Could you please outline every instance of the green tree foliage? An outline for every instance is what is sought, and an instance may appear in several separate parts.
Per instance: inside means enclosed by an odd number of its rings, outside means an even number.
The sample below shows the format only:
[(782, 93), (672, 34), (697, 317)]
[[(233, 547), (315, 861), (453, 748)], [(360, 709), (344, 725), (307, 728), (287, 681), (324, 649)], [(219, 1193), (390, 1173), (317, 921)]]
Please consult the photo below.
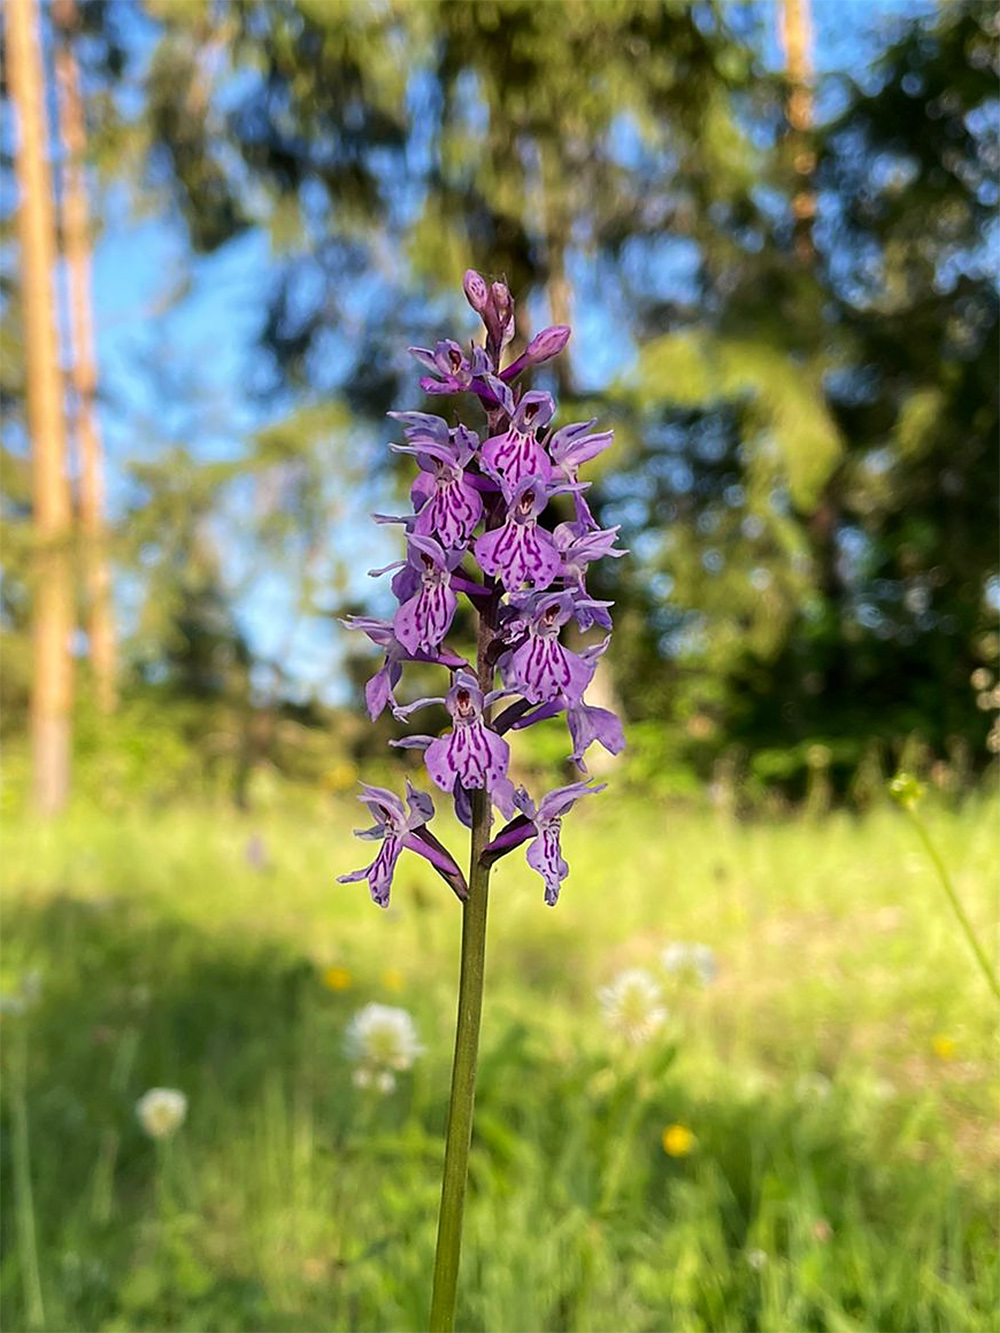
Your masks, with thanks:
[[(203, 460), (196, 446), (148, 460), (130, 510), (136, 570), (154, 596), (138, 642), (143, 662), (171, 672), (184, 584), (169, 551), (195, 557), (181, 492), (205, 497), (205, 526), (235, 515), (258, 567), (281, 567), (301, 615), (328, 615), (354, 593), (325, 557), (344, 491), (372, 473), (367, 442), (386, 410), (407, 402), (414, 372), (400, 348), (471, 324), (453, 296), (466, 265), (507, 275), (529, 327), (571, 315), (579, 336), (560, 387), (568, 417), (612, 416), (618, 433), (591, 499), (606, 523), (620, 523), (634, 557), (616, 564), (605, 592), (618, 600), (615, 677), (638, 731), (704, 772), (762, 753), (757, 772), (796, 783), (810, 753), (852, 768), (869, 744), (919, 733), (941, 753), (956, 743), (981, 753), (985, 726), (968, 679), (997, 650), (985, 594), (995, 562), (997, 294), (987, 255), (995, 233), (995, 62), (987, 8), (965, 0), (905, 26), (862, 82), (831, 78), (820, 90), (811, 184), (819, 203), (811, 258), (796, 246), (791, 203), (803, 180), (783, 111), (785, 88), (760, 59), (770, 6), (640, 0), (337, 3), (295, 0), (169, 4), (149, 0), (125, 20), (118, 4), (87, 5), (90, 109), (100, 162), (126, 176), (150, 209), (169, 205), (186, 226), (193, 252), (213, 252), (252, 227), (269, 234), (273, 260), (261, 283), (258, 353), (247, 379), (271, 422), (221, 464)], [(230, 609), (236, 588), (220, 566), (210, 582)]]
[[(785, 751), (766, 772), (791, 777), (816, 752), (854, 767), (869, 742), (920, 734), (937, 749), (981, 747), (987, 730), (969, 678), (996, 651), (987, 596), (996, 559), (997, 294), (989, 257), (996, 191), (995, 57), (984, 7), (954, 5), (929, 25), (913, 25), (883, 57), (868, 88), (842, 86), (842, 112), (819, 132), (817, 256), (811, 264), (794, 256), (787, 208), (748, 241), (742, 264), (718, 268), (710, 251), (702, 259), (711, 281), (693, 318), (647, 340), (624, 392), (642, 421), (637, 464), (609, 482), (607, 492), (649, 559), (636, 625), (648, 624), (646, 647), (631, 664), (647, 716), (678, 708), (705, 760), (728, 742)], [(661, 692), (664, 676), (639, 672), (657, 646), (673, 664), (670, 701)]]

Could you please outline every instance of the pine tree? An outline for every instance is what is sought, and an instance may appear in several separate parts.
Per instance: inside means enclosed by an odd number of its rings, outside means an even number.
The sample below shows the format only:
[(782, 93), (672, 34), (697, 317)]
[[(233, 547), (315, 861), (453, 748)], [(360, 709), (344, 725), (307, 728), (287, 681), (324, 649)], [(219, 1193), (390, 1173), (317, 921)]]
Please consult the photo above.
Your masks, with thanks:
[(74, 391), (76, 439), (78, 448), (80, 530), (83, 546), (86, 627), (98, 706), (105, 714), (113, 711), (116, 699), (116, 644), (104, 508), (104, 469), (103, 448), (96, 406), (97, 376), (91, 284), (91, 243), (86, 171), (86, 129), (78, 65), (73, 45), (77, 22), (76, 0), (60, 0), (52, 11), (60, 36), (55, 55), (60, 135), (63, 153), (62, 184), (62, 234), (69, 293), (69, 318), (72, 348), (70, 381)]
[(32, 585), (33, 653), (31, 716), (34, 795), (39, 812), (51, 816), (63, 807), (69, 792), (73, 674), (70, 644), (74, 615), (70, 544), (72, 528), (71, 498), (66, 470), (63, 387), (59, 365), (54, 284), (56, 241), (38, 0), (9, 0), (7, 7), (7, 78), (17, 117), (16, 173), (20, 192), (18, 222), (20, 249), (28, 422), (32, 455), (32, 492), (35, 556)]

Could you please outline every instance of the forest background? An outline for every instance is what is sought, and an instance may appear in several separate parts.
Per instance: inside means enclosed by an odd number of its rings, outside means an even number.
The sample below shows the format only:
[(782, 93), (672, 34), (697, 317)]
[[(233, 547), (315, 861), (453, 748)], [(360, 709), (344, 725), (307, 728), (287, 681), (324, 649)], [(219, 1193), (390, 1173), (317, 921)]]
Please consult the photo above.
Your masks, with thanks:
[[(785, 6), (688, 4), (124, 4), (46, 5), (39, 14), (60, 266), (52, 308), (63, 306), (55, 385), (69, 460), (33, 483), (25, 403), (27, 314), (18, 245), (14, 114), (3, 125), (3, 720), (9, 800), (27, 789), (29, 696), (36, 681), (36, 744), (41, 715), (74, 720), (47, 756), (51, 804), (64, 800), (74, 748), (77, 783), (106, 800), (212, 789), (246, 803), (284, 781), (346, 789), (386, 737), (359, 718), (359, 687), (373, 662), (337, 624), (343, 613), (385, 609), (365, 570), (395, 556), (390, 529), (373, 538), (363, 515), (399, 504), (385, 412), (412, 400), (415, 376), (404, 347), (473, 328), (456, 295), (465, 266), (507, 275), (527, 333), (549, 320), (573, 322), (576, 335), (557, 375), (566, 420), (599, 416), (617, 431), (592, 493), (593, 508), (633, 552), (604, 578), (619, 630), (602, 689), (616, 695), (630, 724), (625, 776), (640, 789), (749, 804), (869, 799), (902, 756), (955, 791), (977, 781), (997, 747), (997, 145), (995, 51), (990, 6), (877, 4)], [(73, 634), (30, 635), (54, 597)]]

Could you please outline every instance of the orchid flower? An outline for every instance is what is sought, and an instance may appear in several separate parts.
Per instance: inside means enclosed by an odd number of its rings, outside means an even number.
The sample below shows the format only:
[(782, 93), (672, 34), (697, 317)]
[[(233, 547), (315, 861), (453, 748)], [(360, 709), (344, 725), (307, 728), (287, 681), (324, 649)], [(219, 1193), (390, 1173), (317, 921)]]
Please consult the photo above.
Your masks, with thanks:
[[(488, 884), (495, 863), (524, 843), (527, 863), (543, 877), (545, 903), (555, 906), (570, 869), (561, 849), (563, 821), (578, 800), (604, 789), (578, 780), (535, 799), (509, 777), (510, 734), (566, 716), (572, 761), (585, 773), (585, 754), (595, 741), (614, 756), (625, 747), (621, 723), (611, 711), (587, 703), (585, 695), (610, 640), (612, 602), (590, 596), (586, 583), (595, 561), (627, 554), (616, 546), (617, 528), (601, 528), (589, 508), (580, 469), (611, 444), (612, 434), (589, 421), (552, 428), (558, 410), (551, 394), (521, 384), (524, 373), (564, 351), (571, 331), (561, 324), (541, 330), (516, 357), (506, 355), (515, 333), (515, 303), (507, 284), (469, 270), (462, 283), (469, 303), (482, 320), (485, 335), (481, 344), (442, 339), (431, 348), (410, 348), (425, 372), (419, 383), (428, 395), (467, 395), (486, 419), (479, 429), (423, 411), (390, 413), (405, 439), (390, 449), (415, 460), (417, 473), (409, 489), (412, 513), (374, 516), (378, 524), (399, 526), (405, 551), (373, 576), (389, 573), (397, 607), (389, 617), (349, 616), (340, 623), (365, 634), (384, 656), (364, 690), (372, 720), (389, 709), (401, 725), (422, 707), (443, 706), (450, 724), (439, 734), (405, 734), (389, 744), (420, 753), (431, 783), (451, 798), (458, 822), (471, 831), (467, 881), (456, 858), (428, 828), (435, 810), (430, 796), (406, 782), (405, 801), (388, 789), (364, 785), (360, 797), (376, 821), (357, 835), (381, 843), (372, 863), (339, 879), (344, 884), (366, 879), (374, 902), (387, 907), (395, 868), (404, 850), (417, 853), (443, 878), (463, 904), (462, 959), (458, 1028), (431, 1316), (432, 1328), (453, 1328), (462, 1207), (467, 1169), (482, 988)], [(441, 694), (404, 703), (397, 697), (408, 662), (440, 665), (450, 674)], [(448, 641), (455, 630), (475, 632), (476, 658), (470, 662)], [(561, 640), (572, 621), (583, 636), (600, 627), (608, 635), (568, 646)], [(550, 501), (571, 494), (573, 518), (556, 512)], [(508, 822), (493, 837), (494, 810)]]
[(338, 882), (345, 883), (368, 879), (372, 900), (381, 907), (388, 907), (392, 879), (396, 864), (405, 847), (423, 856), (450, 882), (464, 886), (464, 878), (450, 854), (423, 828), (433, 816), (434, 808), (430, 796), (417, 790), (407, 781), (407, 809), (396, 795), (387, 789), (364, 785), (359, 799), (366, 805), (376, 822), (371, 828), (355, 831), (355, 835), (365, 840), (381, 840), (382, 844), (376, 858), (367, 867), (338, 877)]

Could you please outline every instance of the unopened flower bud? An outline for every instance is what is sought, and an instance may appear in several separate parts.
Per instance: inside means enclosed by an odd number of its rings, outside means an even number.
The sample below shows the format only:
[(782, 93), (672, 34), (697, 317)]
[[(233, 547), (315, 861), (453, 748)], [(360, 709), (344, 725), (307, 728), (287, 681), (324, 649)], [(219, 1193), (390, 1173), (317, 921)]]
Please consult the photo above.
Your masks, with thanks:
[(501, 372), (501, 379), (508, 383), (512, 381), (524, 371), (555, 357), (564, 349), (572, 333), (568, 326), (558, 325), (548, 327), (535, 336), (521, 355)]
[(506, 323), (513, 315), (513, 302), (507, 283), (500, 281), (492, 283), (491, 294), (493, 307), (501, 323)]
[(549, 326), (531, 339), (526, 350), (525, 355), (531, 365), (539, 364), (559, 354), (567, 344), (571, 334), (570, 327), (563, 325)]
[(490, 290), (486, 282), (480, 274), (474, 270), (470, 269), (465, 272), (463, 280), (463, 288), (470, 305), (478, 314), (483, 314), (490, 301)]
[(493, 320), (493, 327), (491, 331), (497, 339), (501, 347), (505, 347), (514, 336), (515, 315), (514, 304), (509, 288), (505, 282), (494, 282), (491, 289)]

